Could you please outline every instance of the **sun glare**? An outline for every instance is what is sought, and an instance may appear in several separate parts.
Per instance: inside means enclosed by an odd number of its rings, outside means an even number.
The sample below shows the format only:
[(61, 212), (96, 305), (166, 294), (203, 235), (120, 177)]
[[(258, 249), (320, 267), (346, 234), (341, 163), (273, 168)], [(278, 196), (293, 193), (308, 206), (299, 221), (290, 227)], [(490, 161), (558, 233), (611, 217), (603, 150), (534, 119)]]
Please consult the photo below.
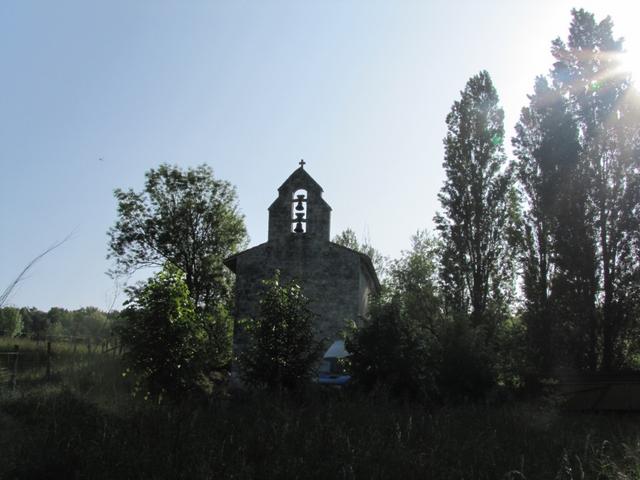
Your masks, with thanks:
[(638, 88), (640, 77), (640, 55), (634, 54), (624, 53), (621, 58), (621, 66), (624, 71), (630, 73), (634, 81), (634, 83)]

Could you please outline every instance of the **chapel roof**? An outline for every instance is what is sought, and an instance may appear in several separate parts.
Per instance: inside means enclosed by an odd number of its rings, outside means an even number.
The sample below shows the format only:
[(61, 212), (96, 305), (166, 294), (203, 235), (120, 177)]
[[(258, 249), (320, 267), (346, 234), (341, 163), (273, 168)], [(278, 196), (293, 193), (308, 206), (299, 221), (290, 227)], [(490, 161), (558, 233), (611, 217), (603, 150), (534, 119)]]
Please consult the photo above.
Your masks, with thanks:
[(278, 189), (280, 197), (275, 199), (268, 209), (270, 210), (279, 207), (280, 199), (282, 195), (292, 188), (297, 189), (304, 189), (315, 192), (317, 195), (314, 201), (330, 211), (332, 210), (331, 206), (322, 198), (323, 189), (309, 173), (305, 170), (303, 164), (286, 179)]
[(281, 191), (289, 186), (289, 184), (295, 184), (296, 188), (300, 185), (302, 185), (308, 188), (311, 188), (320, 192), (324, 192), (322, 188), (310, 175), (304, 168), (304, 166), (300, 166), (288, 177), (278, 189), (278, 191)]

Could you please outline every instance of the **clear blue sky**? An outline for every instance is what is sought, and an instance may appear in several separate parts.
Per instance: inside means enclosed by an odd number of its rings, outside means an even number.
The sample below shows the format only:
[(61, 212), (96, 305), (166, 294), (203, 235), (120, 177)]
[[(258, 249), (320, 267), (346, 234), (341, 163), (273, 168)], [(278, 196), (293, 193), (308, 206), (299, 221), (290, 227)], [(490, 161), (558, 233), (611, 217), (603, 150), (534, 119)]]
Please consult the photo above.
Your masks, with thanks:
[(442, 164), (445, 117), (469, 77), (484, 68), (492, 75), (506, 113), (507, 153), (513, 126), (537, 75), (551, 68), (550, 41), (557, 36), (567, 37), (571, 7), (585, 7), (601, 18), (610, 13), (616, 26), (615, 35), (627, 37), (627, 49), (640, 55), (639, 10), (635, 1), (413, 1), (409, 0), (225, 1), (54, 1), (6, 0), (0, 3), (0, 220), (0, 290), (6, 286), (32, 257), (73, 230), (73, 238), (38, 264), (11, 299), (11, 304), (38, 308), (94, 306), (106, 308), (113, 296), (113, 282), (104, 273), (109, 267), (106, 230), (115, 222), (114, 188), (141, 188), (145, 171), (165, 161), (185, 166), (208, 163), (218, 177), (235, 183), (253, 246), (267, 239), (267, 209), (281, 183), (304, 157), (309, 173), (324, 187), (326, 200), (333, 208), (332, 235), (350, 226), (391, 258), (398, 255), (418, 228), (430, 228), (443, 178)]

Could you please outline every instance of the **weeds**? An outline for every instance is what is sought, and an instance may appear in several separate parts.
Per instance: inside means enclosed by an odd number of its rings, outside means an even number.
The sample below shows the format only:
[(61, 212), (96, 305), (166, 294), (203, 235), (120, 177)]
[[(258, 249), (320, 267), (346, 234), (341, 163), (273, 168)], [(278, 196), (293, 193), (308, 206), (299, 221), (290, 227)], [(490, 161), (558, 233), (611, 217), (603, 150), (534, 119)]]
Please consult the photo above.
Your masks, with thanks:
[(518, 403), (497, 407), (469, 405), (429, 411), (417, 405), (395, 403), (381, 396), (373, 398), (347, 392), (312, 390), (302, 397), (274, 396), (260, 393), (187, 401), (179, 405), (158, 405), (131, 396), (118, 363), (113, 356), (75, 352), (82, 357), (66, 367), (59, 362), (58, 376), (52, 381), (31, 384), (12, 393), (4, 389), (0, 397), (0, 479), (57, 478), (126, 479), (291, 478), (318, 479), (338, 478), (375, 479), (395, 478), (466, 479), (631, 479), (640, 477), (640, 418), (633, 415), (573, 414), (559, 411), (548, 404)]

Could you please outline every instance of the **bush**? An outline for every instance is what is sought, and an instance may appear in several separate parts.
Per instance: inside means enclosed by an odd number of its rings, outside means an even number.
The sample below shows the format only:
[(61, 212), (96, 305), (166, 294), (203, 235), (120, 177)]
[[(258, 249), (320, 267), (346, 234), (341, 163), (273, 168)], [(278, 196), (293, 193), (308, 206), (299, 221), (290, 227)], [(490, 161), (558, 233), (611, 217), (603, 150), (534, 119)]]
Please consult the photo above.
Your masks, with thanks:
[(387, 302), (377, 301), (373, 303), (370, 320), (362, 328), (354, 330), (347, 338), (346, 347), (350, 353), (351, 371), (355, 382), (368, 390), (381, 387), (387, 389), (394, 395), (415, 399), (426, 400), (433, 399), (438, 396), (435, 378), (438, 368), (436, 363), (438, 355), (438, 348), (434, 338), (423, 323), (404, 314), (397, 298)]
[(285, 388), (291, 390), (301, 387), (311, 376), (313, 366), (318, 362), (322, 349), (322, 343), (314, 339), (313, 321), (315, 316), (308, 308), (309, 301), (303, 294), (299, 285), (293, 281), (283, 285), (280, 284), (279, 272), (271, 279), (263, 282), (265, 289), (260, 298), (260, 312), (257, 318), (243, 321), (243, 327), (249, 341), (239, 356), (242, 377), (248, 384), (273, 389)]
[[(446, 317), (437, 323), (411, 314), (403, 306), (402, 297), (396, 296), (388, 300), (378, 299), (373, 303), (370, 320), (361, 328), (353, 330), (346, 340), (346, 347), (350, 354), (350, 367), (354, 383), (369, 391), (382, 388), (394, 396), (431, 403), (438, 402), (475, 400), (482, 399), (497, 384), (499, 367), (509, 359), (509, 352), (505, 352), (504, 359), (497, 354), (495, 346), (489, 342), (483, 326), (472, 327), (467, 316), (459, 318)], [(504, 368), (503, 383), (505, 378), (511, 381), (514, 374), (511, 368)], [(513, 386), (511, 382), (506, 386)]]
[(443, 396), (450, 400), (482, 399), (491, 387), (496, 384), (496, 356), (492, 348), (487, 344), (486, 335), (482, 326), (472, 327), (467, 316), (459, 318), (455, 318), (448, 322), (443, 330), (441, 337), (442, 347), (442, 357), (438, 380)]
[(230, 361), (230, 320), (223, 308), (206, 313), (197, 312), (185, 282), (185, 274), (168, 262), (164, 268), (144, 285), (129, 290), (130, 298), (122, 315), (124, 322), (119, 331), (125, 350), (125, 359), (132, 373), (137, 376), (136, 389), (146, 388), (146, 392), (159, 398), (167, 395), (175, 399), (185, 392), (201, 390), (210, 391), (214, 373), (224, 371)]

